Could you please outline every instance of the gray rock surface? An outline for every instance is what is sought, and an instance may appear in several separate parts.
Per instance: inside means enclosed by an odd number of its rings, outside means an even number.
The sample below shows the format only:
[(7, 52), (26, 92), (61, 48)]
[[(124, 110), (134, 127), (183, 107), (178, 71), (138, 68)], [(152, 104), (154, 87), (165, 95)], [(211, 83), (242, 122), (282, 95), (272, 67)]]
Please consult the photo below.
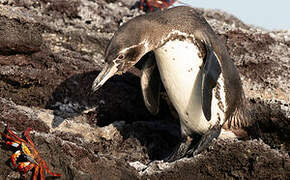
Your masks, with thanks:
[[(1, 132), (7, 124), (19, 135), (28, 127), (33, 128), (31, 135), (39, 152), (53, 171), (62, 174), (61, 179), (192, 179), (200, 178), (269, 179), (287, 179), (290, 175), (289, 147), (290, 91), (290, 30), (270, 31), (245, 24), (235, 17), (222, 11), (198, 9), (205, 17), (225, 44), (241, 75), (246, 95), (255, 115), (255, 122), (248, 130), (250, 137), (244, 140), (218, 140), (207, 150), (194, 158), (185, 158), (172, 163), (166, 163), (159, 161), (172, 151), (178, 139), (178, 126), (174, 117), (172, 117), (165, 101), (161, 100), (161, 109), (158, 116), (151, 116), (144, 106), (139, 83), (140, 72), (134, 69), (120, 77), (113, 77), (97, 94), (89, 94), (92, 82), (101, 69), (104, 60), (103, 56), (106, 45), (119, 25), (125, 21), (143, 13), (135, 9), (129, 10), (134, 1), (112, 0), (64, 0), (60, 1), (50, 0), (0, 0), (0, 128)], [(12, 179), (19, 178), (19, 173), (14, 171), (8, 160), (14, 150), (3, 145), (0, 149), (0, 179)]]

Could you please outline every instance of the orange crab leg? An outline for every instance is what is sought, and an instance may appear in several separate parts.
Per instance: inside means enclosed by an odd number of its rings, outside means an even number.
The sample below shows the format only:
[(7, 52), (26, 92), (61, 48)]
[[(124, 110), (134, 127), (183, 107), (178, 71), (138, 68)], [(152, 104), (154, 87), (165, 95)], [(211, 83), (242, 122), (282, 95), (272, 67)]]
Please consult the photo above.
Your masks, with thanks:
[(18, 167), (18, 171), (24, 171), (24, 169), (32, 163), (29, 162), (21, 162), (19, 163), (17, 169)]
[[(26, 163), (30, 163), (23, 168), (22, 168), (23, 169), (23, 173), (25, 174), (36, 166), (34, 163), (31, 163), (31, 162), (26, 162)], [(25, 163), (25, 162), (24, 162)]]
[[(151, 1), (153, 0), (148, 0), (147, 3), (147, 5), (151, 12), (152, 10), (153, 12), (154, 2)], [(157, 5), (157, 7), (158, 7), (158, 6)]]
[(37, 179), (39, 172), (39, 166), (35, 166), (35, 172), (34, 170), (33, 180), (37, 180)]
[(45, 180), (44, 170), (42, 164), (40, 167), (40, 172), (41, 180)]
[(17, 168), (19, 169), (17, 170), (21, 172), (22, 171), (23, 171), (23, 175), (24, 177), (26, 173), (34, 167), (35, 167), (35, 164), (28, 161), (29, 162), (20, 162)]
[(11, 160), (13, 167), (16, 167), (16, 162), (17, 158), (21, 155), (21, 151), (19, 150), (17, 150), (13, 155), (12, 153)]
[(157, 7), (160, 8), (166, 8), (173, 4), (175, 1), (176, 0), (171, 0), (168, 2), (156, 1), (152, 2), (151, 6)]
[(22, 168), (19, 168), (19, 171), (22, 171), (23, 169), (23, 174), (22, 177), (23, 175), (23, 180), (25, 180), (26, 174), (26, 173), (35, 167), (35, 164), (34, 164), (30, 162), (21, 162), (24, 164)]
[(32, 129), (33, 128), (27, 128), (24, 133), (24, 135), (30, 144), (34, 147), (35, 146), (29, 135), (29, 134)]
[(140, 0), (140, 7), (139, 7), (142, 11), (144, 7), (144, 0)]
[(2, 136), (3, 136), (7, 139), (15, 142), (19, 144), (22, 142), (12, 137), (7, 134), (0, 132)]
[[(4, 136), (8, 139), (12, 140), (13, 141), (27, 143), (26, 141), (20, 138), (9, 129), (7, 128), (9, 127), (6, 127), (6, 131), (9, 133), (6, 134), (2, 133), (1, 132), (2, 136), (4, 134)], [(12, 135), (14, 137), (9, 136), (8, 134)]]
[[(25, 179), (27, 172), (33, 169), (34, 168), (33, 180), (37, 180), (40, 177), (41, 180), (45, 180), (45, 174), (49, 173), (52, 176), (61, 176), (61, 174), (53, 173), (47, 166), (44, 160), (42, 160), (37, 151), (34, 144), (29, 135), (30, 131), (32, 130), (31, 128), (27, 128), (24, 132), (25, 140), (19, 137), (15, 134), (6, 126), (4, 133), (0, 132), (1, 135), (5, 138), (6, 138), (5, 142), (6, 144), (11, 146), (17, 148), (17, 151), (11, 156), (11, 160), (13, 167), (17, 168), (18, 171), (23, 172), (22, 174), (22, 178)], [(29, 161), (23, 162), (17, 162), (17, 160), (21, 154), (22, 155)], [(40, 174), (39, 176), (39, 172), (40, 170)]]
[(55, 173), (52, 172), (47, 166), (45, 162), (46, 161), (43, 161), (43, 165), (46, 171), (46, 173), (48, 173), (52, 176), (61, 176), (61, 174)]
[[(153, 11), (153, 7), (151, 7), (155, 5), (152, 5), (157, 3), (153, 2), (151, 1), (153, 0), (147, 0), (147, 7), (151, 10), (149, 11)], [(145, 6), (144, 0), (140, 0), (140, 9), (143, 10), (144, 10), (144, 4)]]
[(153, 7), (161, 9), (167, 8), (176, 2), (176, 0), (166, 0), (168, 1), (164, 0), (147, 0), (146, 3), (144, 1), (146, 0), (140, 0), (140, 7), (138, 7), (142, 10), (144, 10), (144, 5), (146, 4), (148, 8), (150, 11), (154, 11)]
[(27, 143), (26, 141), (19, 137), (11, 130), (7, 128), (8, 133), (18, 140), (18, 141), (22, 142)]

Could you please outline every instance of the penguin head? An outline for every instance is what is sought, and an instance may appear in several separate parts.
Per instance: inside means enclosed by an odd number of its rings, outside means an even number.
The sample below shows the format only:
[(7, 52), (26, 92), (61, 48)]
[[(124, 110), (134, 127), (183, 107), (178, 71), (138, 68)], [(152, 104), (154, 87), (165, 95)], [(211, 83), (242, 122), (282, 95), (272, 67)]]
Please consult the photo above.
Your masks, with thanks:
[(120, 75), (124, 73), (138, 62), (141, 58), (144, 55), (151, 50), (149, 47), (148, 40), (146, 37), (146, 28), (145, 23), (139, 23), (141, 22), (136, 23), (136, 20), (140, 19), (141, 17), (133, 19), (129, 21), (119, 28), (117, 32), (115, 33), (106, 49), (105, 54), (105, 66), (97, 77), (93, 82), (92, 89), (94, 92), (100, 88), (109, 78), (116, 74)]

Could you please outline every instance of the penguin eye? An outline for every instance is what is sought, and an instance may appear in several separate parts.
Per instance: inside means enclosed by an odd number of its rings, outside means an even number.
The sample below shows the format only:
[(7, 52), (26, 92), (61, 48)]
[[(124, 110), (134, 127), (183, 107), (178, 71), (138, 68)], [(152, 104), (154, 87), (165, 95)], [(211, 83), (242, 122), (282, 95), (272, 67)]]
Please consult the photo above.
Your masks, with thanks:
[(124, 59), (125, 56), (123, 54), (119, 54), (117, 58), (119, 59), (117, 60), (121, 60)]

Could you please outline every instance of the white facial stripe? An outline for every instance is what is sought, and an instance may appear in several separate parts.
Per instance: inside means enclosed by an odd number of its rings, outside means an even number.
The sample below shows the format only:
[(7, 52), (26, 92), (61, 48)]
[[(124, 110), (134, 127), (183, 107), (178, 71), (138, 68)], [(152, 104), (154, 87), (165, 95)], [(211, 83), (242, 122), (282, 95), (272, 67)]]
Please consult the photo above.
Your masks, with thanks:
[[(158, 44), (160, 45), (164, 44), (172, 35), (178, 35), (191, 38), (194, 40), (196, 38), (191, 34), (187, 34), (178, 30), (173, 30), (173, 31), (169, 33), (166, 37), (167, 38), (162, 39), (160, 43)], [(143, 45), (145, 48), (145, 52), (151, 51), (150, 50), (150, 44), (148, 39), (144, 39), (143, 41), (136, 45), (133, 45), (129, 47), (125, 48), (121, 51), (119, 52), (120, 54), (123, 53), (123, 54), (125, 53), (130, 49)]]
[(126, 52), (130, 49), (132, 49), (139, 46), (144, 45), (145, 47), (145, 51), (146, 53), (149, 49), (149, 44), (148, 40), (144, 39), (146, 40), (144, 40), (138, 44), (137, 45), (133, 45), (129, 47), (125, 48), (121, 51), (118, 53), (123, 54)]

